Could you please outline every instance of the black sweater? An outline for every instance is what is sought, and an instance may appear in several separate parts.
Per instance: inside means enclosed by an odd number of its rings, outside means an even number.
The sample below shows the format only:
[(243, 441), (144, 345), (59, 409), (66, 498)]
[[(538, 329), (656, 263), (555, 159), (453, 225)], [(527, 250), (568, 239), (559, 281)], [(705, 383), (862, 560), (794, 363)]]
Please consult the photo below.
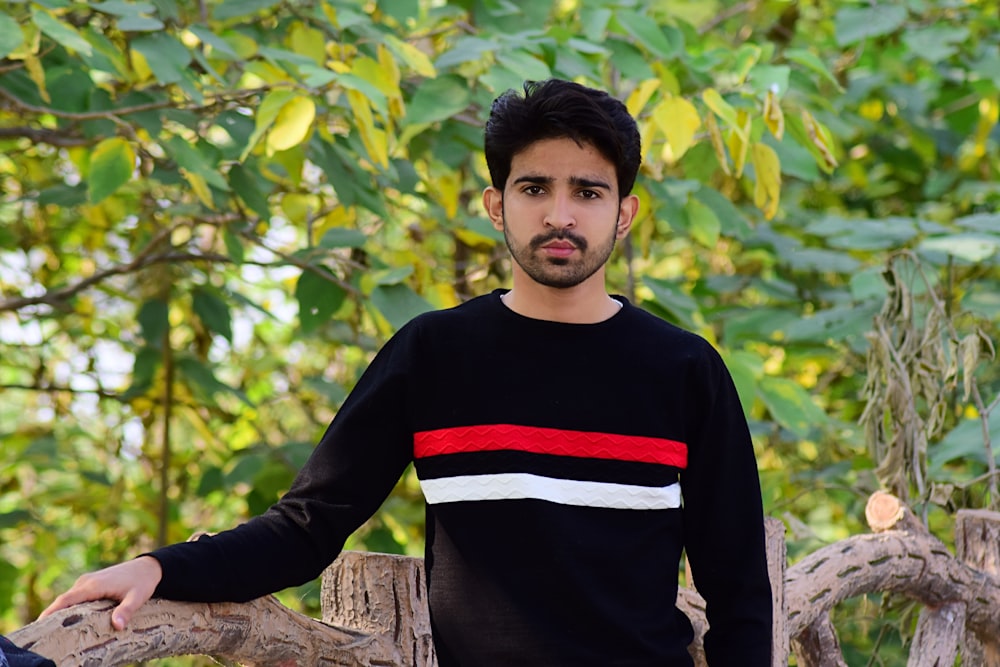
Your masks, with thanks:
[(157, 596), (191, 601), (244, 601), (313, 579), (337, 556), (346, 538), (377, 509), (409, 462), (413, 461), (427, 501), (426, 554), (430, 609), (438, 662), (443, 666), (691, 665), (686, 649), (693, 636), (689, 621), (674, 607), (681, 550), (686, 549), (711, 628), (704, 642), (710, 666), (765, 667), (770, 664), (771, 594), (766, 570), (760, 490), (750, 437), (734, 386), (717, 352), (704, 340), (627, 303), (614, 317), (597, 324), (570, 324), (528, 319), (505, 308), (497, 291), (452, 309), (421, 315), (399, 331), (375, 357), (284, 498), (259, 518), (210, 538), (154, 551), (164, 570)]

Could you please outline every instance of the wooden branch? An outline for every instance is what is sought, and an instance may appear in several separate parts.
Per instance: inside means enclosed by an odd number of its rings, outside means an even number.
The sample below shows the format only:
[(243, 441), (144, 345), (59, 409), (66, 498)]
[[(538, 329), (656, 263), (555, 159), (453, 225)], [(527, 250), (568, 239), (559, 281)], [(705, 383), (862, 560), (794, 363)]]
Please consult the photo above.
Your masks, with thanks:
[(327, 664), (361, 667), (373, 664), (397, 664), (372, 662), (391, 655), (393, 650), (376, 637), (328, 625), (289, 610), (274, 597), (268, 596), (246, 603), (186, 603), (155, 599), (140, 608), (125, 631), (116, 631), (110, 625), (111, 611), (117, 603), (109, 601), (90, 602), (60, 611), (12, 633), (9, 638), (19, 645), (51, 659), (61, 667), (116, 667), (141, 661), (190, 654), (214, 655), (255, 667), (310, 667)]
[(791, 643), (792, 649), (796, 656), (799, 667), (848, 667), (843, 658), (838, 637), (829, 615), (825, 614), (817, 619), (796, 637), (792, 638)]
[(788, 609), (788, 634), (795, 638), (843, 600), (869, 592), (895, 592), (932, 607), (938, 607), (948, 603), (964, 601), (968, 604), (967, 623), (971, 630), (981, 637), (997, 637), (1000, 633), (1000, 577), (977, 570), (955, 559), (943, 544), (930, 535), (895, 530), (873, 535), (855, 536), (820, 549), (788, 569), (785, 590)]
[[(938, 667), (954, 665), (958, 654), (959, 644), (964, 634), (966, 605), (964, 602), (953, 602), (936, 608), (926, 607), (921, 610), (915, 635), (911, 644), (907, 667)], [(965, 664), (983, 664), (981, 663), (969, 663)]]

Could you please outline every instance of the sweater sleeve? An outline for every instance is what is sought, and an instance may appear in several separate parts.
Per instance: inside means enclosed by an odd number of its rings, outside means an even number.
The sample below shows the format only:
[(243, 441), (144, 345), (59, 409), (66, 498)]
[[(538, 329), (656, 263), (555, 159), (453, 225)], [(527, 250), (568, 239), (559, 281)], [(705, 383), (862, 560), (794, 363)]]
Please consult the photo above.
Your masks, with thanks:
[(703, 642), (710, 667), (770, 667), (771, 661), (772, 625), (772, 597), (767, 569), (761, 493), (756, 463), (748, 428), (734, 384), (718, 353), (706, 343), (703, 361), (688, 380), (697, 390), (698, 409), (692, 410), (695, 420), (691, 427), (688, 466), (682, 475), (684, 538), (695, 586), (707, 603), (706, 613), (710, 628)]
[(376, 511), (412, 458), (412, 438), (407, 407), (409, 369), (413, 360), (411, 328), (403, 328), (376, 356), (339, 411), (287, 493), (265, 513), (233, 529), (193, 541), (167, 546), (151, 553), (162, 565), (163, 577), (154, 594), (158, 597), (190, 601), (245, 601), (314, 579), (339, 553), (346, 538)]

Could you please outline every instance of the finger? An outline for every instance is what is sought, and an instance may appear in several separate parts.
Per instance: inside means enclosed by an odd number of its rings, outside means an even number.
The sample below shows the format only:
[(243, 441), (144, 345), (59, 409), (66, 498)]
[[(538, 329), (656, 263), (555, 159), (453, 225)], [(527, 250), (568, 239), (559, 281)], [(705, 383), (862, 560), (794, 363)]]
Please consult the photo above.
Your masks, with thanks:
[(112, 611), (112, 624), (115, 629), (119, 630), (123, 630), (127, 625), (136, 611), (145, 603), (148, 597), (143, 595), (133, 587), (124, 597), (121, 603)]
[(51, 604), (40, 614), (39, 618), (44, 618), (62, 609), (64, 609), (86, 600), (81, 593), (77, 592), (74, 588), (55, 598)]

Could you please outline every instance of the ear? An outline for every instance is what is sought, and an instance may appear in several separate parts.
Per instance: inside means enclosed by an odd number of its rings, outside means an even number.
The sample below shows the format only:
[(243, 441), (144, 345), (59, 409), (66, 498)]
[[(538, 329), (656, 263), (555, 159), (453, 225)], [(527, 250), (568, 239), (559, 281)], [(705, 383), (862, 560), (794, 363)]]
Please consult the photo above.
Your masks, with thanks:
[(617, 225), (616, 230), (616, 240), (620, 240), (627, 236), (637, 213), (639, 208), (639, 199), (637, 195), (631, 194), (621, 200)]
[(497, 188), (493, 186), (488, 186), (483, 193), (483, 206), (495, 229), (499, 231), (503, 231), (503, 196), (501, 191)]

